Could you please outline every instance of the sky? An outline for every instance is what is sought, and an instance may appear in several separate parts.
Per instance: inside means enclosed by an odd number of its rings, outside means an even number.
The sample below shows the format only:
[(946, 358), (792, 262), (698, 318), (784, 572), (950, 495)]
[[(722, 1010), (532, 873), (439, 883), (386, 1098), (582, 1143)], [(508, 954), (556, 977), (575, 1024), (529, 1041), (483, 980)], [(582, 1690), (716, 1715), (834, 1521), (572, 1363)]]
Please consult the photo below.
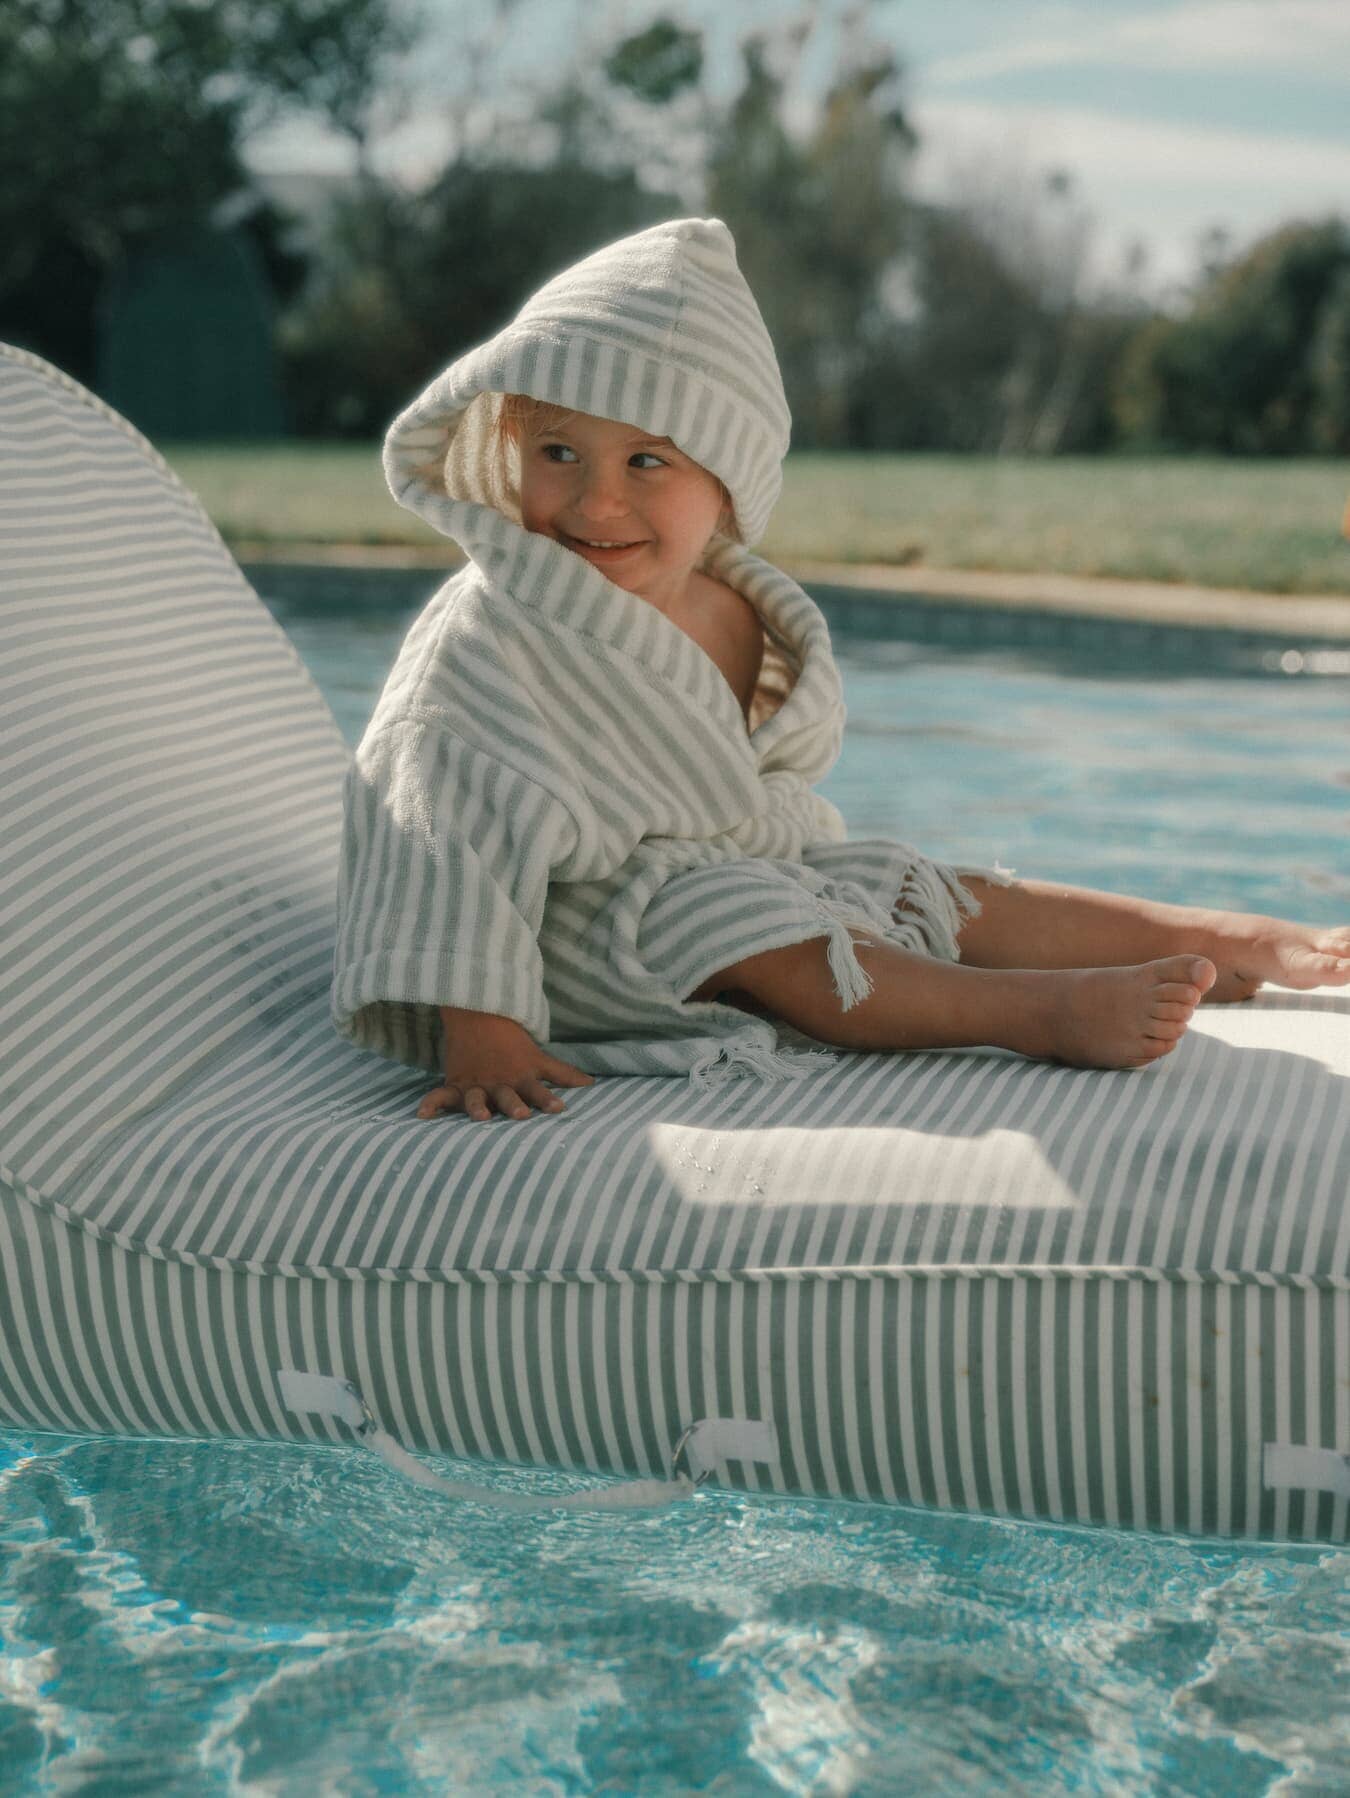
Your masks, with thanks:
[(1026, 160), (1065, 167), (1100, 224), (1102, 255), (1134, 237), (1148, 244), (1156, 278), (1179, 281), (1191, 273), (1200, 236), (1216, 225), (1244, 244), (1286, 218), (1350, 213), (1350, 0), (1094, 0), (1093, 4), (1001, 5), (995, 0), (950, 0), (934, 5), (901, 2), (885, 8), (889, 27), (909, 52), (915, 117), (926, 144), (926, 178), (941, 187), (941, 158), (962, 144), (1003, 145)]
[[(1090, 267), (1109, 280), (1134, 244), (1146, 246), (1145, 285), (1158, 297), (1181, 291), (1194, 274), (1201, 239), (1217, 226), (1239, 247), (1286, 219), (1350, 214), (1350, 0), (876, 0), (868, 10), (871, 32), (893, 48), (906, 68), (905, 101), (922, 140), (913, 176), (917, 191), (936, 200), (955, 194), (970, 168), (981, 163), (1030, 179), (1055, 169), (1070, 174), (1078, 201), (1094, 218)], [(814, 11), (820, 71), (828, 68), (844, 0), (588, 0), (586, 38), (603, 45), (666, 14), (706, 30), (708, 86), (715, 92), (734, 92), (740, 70), (738, 41), (748, 33)], [(465, 25), (487, 18), (493, 0), (422, 0), (428, 27), (414, 65), (415, 98), (405, 124), (381, 148), (380, 161), (411, 178), (434, 167), (448, 149), (442, 94), (453, 84)], [(578, 9), (570, 0), (515, 0), (496, 65), (503, 80), (539, 81), (575, 51)], [(260, 142), (253, 159), (263, 168), (340, 169), (345, 151), (312, 131), (291, 128)]]

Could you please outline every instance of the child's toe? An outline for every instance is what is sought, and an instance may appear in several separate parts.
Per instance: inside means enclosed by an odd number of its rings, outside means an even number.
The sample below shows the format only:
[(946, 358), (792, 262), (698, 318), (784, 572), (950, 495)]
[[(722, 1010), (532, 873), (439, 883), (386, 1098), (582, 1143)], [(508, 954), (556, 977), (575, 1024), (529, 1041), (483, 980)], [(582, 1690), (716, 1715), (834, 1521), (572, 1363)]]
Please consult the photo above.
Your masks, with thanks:
[(1202, 994), (1209, 990), (1218, 979), (1218, 970), (1215, 964), (1207, 958), (1199, 956), (1192, 958), (1190, 971), (1188, 977), (1190, 983), (1196, 986)]
[(1187, 1020), (1154, 1018), (1148, 1023), (1146, 1035), (1152, 1040), (1175, 1044), (1186, 1032)]
[(1170, 957), (1153, 964), (1153, 972), (1158, 985), (1183, 985), (1202, 993), (1212, 986), (1217, 976), (1215, 964), (1205, 957), (1189, 955), (1179, 955)]

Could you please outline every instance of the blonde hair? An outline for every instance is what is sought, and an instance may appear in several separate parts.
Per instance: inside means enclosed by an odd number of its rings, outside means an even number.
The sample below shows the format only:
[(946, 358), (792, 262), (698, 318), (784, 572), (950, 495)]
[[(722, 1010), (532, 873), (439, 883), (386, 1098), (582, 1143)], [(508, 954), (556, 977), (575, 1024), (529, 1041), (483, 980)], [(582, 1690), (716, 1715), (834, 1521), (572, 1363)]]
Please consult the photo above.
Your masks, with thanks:
[(574, 410), (520, 393), (503, 393), (493, 425), (493, 438), (500, 452), (509, 443), (518, 445), (521, 437), (527, 430), (546, 431), (561, 428), (564, 422), (575, 415)]
[[(519, 449), (521, 438), (529, 431), (545, 433), (561, 428), (568, 419), (576, 416), (576, 410), (520, 393), (502, 393), (492, 427), (492, 441), (504, 473), (509, 474), (507, 460), (510, 449)], [(733, 502), (725, 483), (715, 476), (722, 500), (725, 518), (723, 534), (737, 541), (742, 540)]]

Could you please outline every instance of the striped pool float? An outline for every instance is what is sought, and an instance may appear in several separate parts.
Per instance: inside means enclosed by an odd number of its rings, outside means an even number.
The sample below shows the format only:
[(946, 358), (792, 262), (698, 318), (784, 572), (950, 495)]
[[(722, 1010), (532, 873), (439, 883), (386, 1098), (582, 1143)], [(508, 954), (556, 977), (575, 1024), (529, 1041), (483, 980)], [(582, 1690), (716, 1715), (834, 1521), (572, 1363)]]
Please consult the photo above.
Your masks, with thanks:
[(714, 1476), (739, 1488), (1227, 1536), (1346, 1541), (1350, 1475), (1350, 997), (1267, 993), (1246, 1007), (1204, 1009), (1176, 1054), (1146, 1072), (1072, 1071), (992, 1052), (848, 1056), (806, 1083), (744, 1080), (704, 1094), (673, 1078), (609, 1078), (569, 1095), (567, 1113), (508, 1125), (414, 1119), (425, 1078), (346, 1044), (327, 1018), (344, 743), (313, 683), (193, 499), (141, 437), (87, 392), (29, 353), (0, 346), (0, 683), (4, 691), (0, 831), (0, 1420), (29, 1429), (352, 1441), (348, 1422), (288, 1408), (278, 1370), (338, 1375), (354, 1383), (385, 1430), (407, 1446), (545, 1466), (660, 1477), (689, 1426), (722, 1420)]

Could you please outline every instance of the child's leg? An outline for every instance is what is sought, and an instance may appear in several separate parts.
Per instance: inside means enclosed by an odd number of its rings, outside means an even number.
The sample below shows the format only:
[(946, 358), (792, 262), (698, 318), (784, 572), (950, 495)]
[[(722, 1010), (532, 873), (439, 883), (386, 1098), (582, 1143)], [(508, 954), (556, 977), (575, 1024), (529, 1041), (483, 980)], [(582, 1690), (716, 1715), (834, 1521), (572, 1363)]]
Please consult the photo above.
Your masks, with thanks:
[(1169, 1052), (1184, 1032), (1196, 1004), (1215, 976), (1211, 962), (1189, 954), (1138, 966), (1060, 970), (988, 970), (942, 961), (872, 937), (854, 936), (859, 960), (874, 982), (871, 994), (845, 1012), (836, 993), (823, 937), (751, 956), (719, 972), (692, 996), (705, 999), (723, 991), (748, 995), (756, 1009), (780, 1018), (821, 1041), (848, 1048), (890, 1050), (992, 1045), (1076, 1065), (1121, 1067), (1141, 1065)]
[(1214, 962), (1219, 975), (1208, 996), (1212, 1001), (1248, 998), (1266, 980), (1295, 988), (1350, 982), (1350, 931), (1303, 926), (1264, 916), (1178, 906), (1048, 882), (1018, 881), (1005, 888), (972, 877), (967, 883), (982, 912), (964, 925), (957, 940), (964, 965), (988, 968), (1082, 968), (1143, 961), (1186, 953), (1201, 955)]

